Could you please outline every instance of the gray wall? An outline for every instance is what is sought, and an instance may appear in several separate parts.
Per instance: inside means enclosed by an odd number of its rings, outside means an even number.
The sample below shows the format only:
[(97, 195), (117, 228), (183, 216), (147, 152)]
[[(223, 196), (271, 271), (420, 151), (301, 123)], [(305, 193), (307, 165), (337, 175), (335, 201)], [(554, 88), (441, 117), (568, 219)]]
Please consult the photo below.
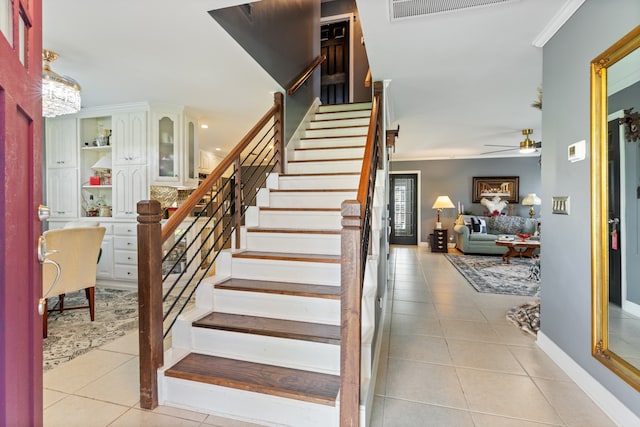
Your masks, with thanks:
[[(392, 161), (390, 168), (391, 173), (406, 171), (420, 171), (421, 177), (420, 185), (421, 196), (419, 203), (421, 207), (421, 230), (420, 241), (425, 242), (435, 226), (437, 213), (432, 207), (435, 200), (439, 195), (448, 195), (456, 206), (460, 201), (464, 206), (465, 211), (470, 211), (476, 214), (483, 214), (487, 208), (478, 203), (472, 203), (472, 185), (473, 177), (499, 176), (518, 176), (520, 200), (529, 193), (535, 193), (542, 198), (543, 203), (548, 203), (548, 197), (544, 197), (540, 190), (541, 186), (539, 157), (521, 157), (519, 158), (440, 160), (404, 161)], [(441, 220), (444, 228), (452, 229), (457, 213), (457, 209), (444, 209), (441, 214)], [(512, 215), (529, 216), (529, 207), (518, 204), (513, 207)], [(540, 206), (536, 206), (536, 217), (539, 216)], [(402, 144), (400, 138), (397, 143)]]
[[(316, 0), (270, 0), (250, 4), (251, 14), (247, 14), (248, 7), (244, 5), (211, 11), (210, 15), (286, 90), (320, 53), (320, 3)], [(288, 141), (315, 98), (320, 96), (320, 71), (316, 70), (312, 78), (292, 96), (286, 96), (285, 141)]]
[(542, 114), (544, 157), (542, 164), (542, 191), (547, 201), (552, 195), (570, 196), (571, 215), (551, 215), (548, 203), (542, 205), (542, 219), (543, 225), (541, 262), (542, 268), (541, 331), (577, 363), (635, 413), (640, 416), (640, 394), (597, 361), (591, 354), (590, 195), (590, 160), (573, 163), (567, 161), (567, 146), (579, 140), (590, 141), (590, 61), (640, 23), (640, 2), (636, 0), (587, 0), (564, 26), (543, 48), (543, 74), (544, 100)]
[(353, 52), (351, 52), (354, 62), (354, 89), (354, 96), (352, 102), (366, 102), (371, 101), (372, 95), (372, 89), (364, 86), (364, 81), (368, 71), (369, 66), (365, 46), (360, 42), (363, 36), (355, 0), (336, 0), (322, 3), (321, 12), (322, 17), (334, 16), (349, 13), (353, 13), (356, 17), (354, 25), (354, 32), (353, 36), (354, 44)]

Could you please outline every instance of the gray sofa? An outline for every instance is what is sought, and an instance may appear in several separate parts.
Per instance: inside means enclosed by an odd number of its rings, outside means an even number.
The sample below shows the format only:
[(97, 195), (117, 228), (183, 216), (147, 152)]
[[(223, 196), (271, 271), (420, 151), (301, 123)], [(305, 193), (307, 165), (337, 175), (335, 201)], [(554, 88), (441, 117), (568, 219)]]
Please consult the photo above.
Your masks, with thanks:
[[(456, 241), (456, 248), (466, 254), (488, 254), (501, 255), (507, 252), (507, 247), (495, 245), (495, 242), (499, 235), (513, 235), (521, 233), (534, 235), (536, 227), (536, 220), (517, 216), (502, 216), (491, 217), (472, 215), (459, 215), (454, 226), (454, 234)], [(478, 219), (484, 220), (486, 227), (486, 233), (472, 231), (472, 217)]]

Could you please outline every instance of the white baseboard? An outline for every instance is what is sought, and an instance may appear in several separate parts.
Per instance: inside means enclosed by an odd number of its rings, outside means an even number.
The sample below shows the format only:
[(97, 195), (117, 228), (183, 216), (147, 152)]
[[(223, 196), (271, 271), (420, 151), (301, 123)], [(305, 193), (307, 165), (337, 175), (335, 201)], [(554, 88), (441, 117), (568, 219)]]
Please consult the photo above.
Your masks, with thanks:
[(617, 426), (624, 427), (634, 427), (640, 425), (640, 418), (636, 415), (603, 386), (550, 339), (543, 333), (540, 330), (537, 335), (537, 345), (570, 377), (594, 402)]

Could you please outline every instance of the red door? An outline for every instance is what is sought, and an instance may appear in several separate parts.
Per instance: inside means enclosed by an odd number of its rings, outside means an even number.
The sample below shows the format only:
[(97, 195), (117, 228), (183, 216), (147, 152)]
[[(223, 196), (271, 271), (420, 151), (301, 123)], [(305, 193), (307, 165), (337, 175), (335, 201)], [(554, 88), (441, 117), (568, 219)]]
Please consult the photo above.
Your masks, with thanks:
[(0, 426), (42, 426), (42, 326), (37, 306), (41, 291), (40, 265), (37, 260), (36, 243), (42, 228), (37, 216), (37, 209), (42, 199), (42, 119), (40, 90), (42, 67), (41, 0), (0, 0)]

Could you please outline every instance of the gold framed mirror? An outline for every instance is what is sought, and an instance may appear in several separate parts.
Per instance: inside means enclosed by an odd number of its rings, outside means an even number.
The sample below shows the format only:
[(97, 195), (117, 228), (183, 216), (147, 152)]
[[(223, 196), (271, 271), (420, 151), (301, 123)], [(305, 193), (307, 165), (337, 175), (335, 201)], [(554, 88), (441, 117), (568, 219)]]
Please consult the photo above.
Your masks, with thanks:
[(592, 307), (592, 355), (640, 392), (640, 279), (640, 179), (640, 138), (638, 130), (640, 125), (640, 26), (638, 26), (591, 62), (591, 171)]

